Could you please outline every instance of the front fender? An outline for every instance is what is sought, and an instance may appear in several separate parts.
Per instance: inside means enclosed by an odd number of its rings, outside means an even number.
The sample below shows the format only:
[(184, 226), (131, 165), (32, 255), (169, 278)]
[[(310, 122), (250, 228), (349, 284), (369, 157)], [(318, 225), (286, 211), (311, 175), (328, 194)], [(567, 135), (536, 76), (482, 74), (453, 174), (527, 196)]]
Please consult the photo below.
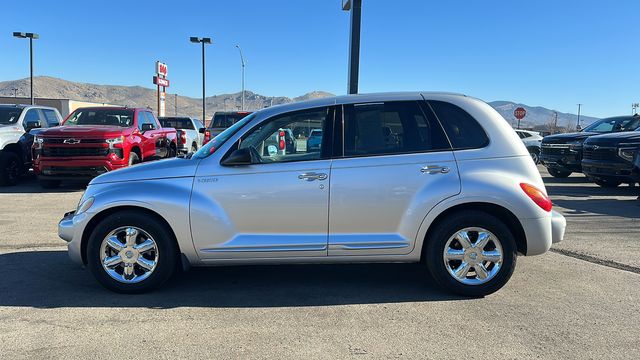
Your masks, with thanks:
[(90, 185), (82, 199), (93, 196), (95, 200), (91, 208), (86, 212), (87, 216), (85, 225), (97, 216), (99, 216), (105, 212), (118, 207), (135, 207), (149, 210), (159, 215), (169, 224), (175, 235), (181, 252), (186, 255), (190, 262), (197, 262), (197, 255), (193, 245), (190, 227), (189, 210), (189, 205), (193, 181), (193, 177), (132, 181)]

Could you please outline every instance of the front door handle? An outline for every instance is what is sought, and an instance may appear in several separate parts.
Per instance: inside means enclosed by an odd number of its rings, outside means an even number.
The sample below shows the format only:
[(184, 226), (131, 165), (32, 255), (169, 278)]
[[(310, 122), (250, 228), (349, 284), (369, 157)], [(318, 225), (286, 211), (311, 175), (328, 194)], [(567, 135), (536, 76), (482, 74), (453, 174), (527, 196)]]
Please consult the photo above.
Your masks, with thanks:
[(450, 168), (446, 166), (432, 165), (431, 165), (423, 167), (420, 171), (423, 173), (432, 174), (438, 174), (440, 173), (445, 174), (449, 172)]
[(324, 173), (320, 173), (311, 172), (307, 173), (299, 174), (298, 179), (303, 180), (309, 181), (320, 180), (326, 180), (328, 176)]

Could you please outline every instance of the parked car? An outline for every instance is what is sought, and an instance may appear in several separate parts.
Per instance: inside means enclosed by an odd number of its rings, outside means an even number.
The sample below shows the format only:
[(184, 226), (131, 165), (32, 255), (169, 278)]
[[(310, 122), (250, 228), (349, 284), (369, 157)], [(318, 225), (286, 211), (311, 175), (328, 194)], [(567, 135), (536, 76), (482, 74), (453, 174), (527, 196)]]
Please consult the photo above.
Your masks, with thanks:
[(63, 180), (89, 179), (109, 171), (129, 166), (144, 161), (175, 157), (177, 148), (176, 133), (175, 128), (163, 128), (150, 110), (142, 108), (109, 107), (78, 108), (58, 127), (45, 130), (35, 137), (32, 149), (34, 171), (38, 176), (41, 185), (45, 188), (57, 188)]
[(187, 117), (159, 117), (159, 121), (163, 127), (171, 128), (175, 128), (177, 131), (178, 154), (184, 153), (195, 152), (203, 145), (205, 131), (205, 127), (198, 119)]
[(640, 182), (640, 169), (634, 165), (636, 158), (640, 152), (640, 131), (614, 133), (589, 137), (584, 143), (582, 165), (583, 173), (597, 184), (604, 187), (616, 187), (623, 183), (635, 184), (636, 182)]
[(42, 129), (58, 126), (63, 119), (57, 109), (50, 107), (35, 105), (0, 105), (0, 185), (14, 185), (19, 181), (20, 177), (28, 171), (31, 167), (32, 162), (31, 153), (31, 148), (33, 141), (33, 135)]
[(582, 172), (582, 162), (583, 142), (590, 136), (598, 135), (615, 132), (632, 131), (640, 127), (640, 116), (636, 115), (632, 116), (624, 116), (607, 118), (596, 121), (579, 132), (553, 135), (547, 136), (543, 138), (541, 146), (541, 155), (540, 160), (552, 176), (560, 178), (568, 177), (573, 172)]
[(251, 113), (252, 112), (246, 111), (216, 111), (209, 125), (205, 131), (204, 135), (204, 139), (203, 143), (205, 144), (216, 136), (223, 131)]
[[(153, 290), (168, 280), (181, 263), (184, 269), (193, 266), (293, 263), (424, 262), (423, 275), (430, 274), (440, 286), (459, 294), (479, 297), (496, 291), (507, 282), (515, 268), (517, 255), (539, 255), (564, 238), (565, 218), (553, 210), (541, 177), (524, 144), (498, 113), (484, 102), (467, 96), (436, 93), (389, 93), (322, 98), (260, 110), (229, 127), (191, 157), (145, 164), (101, 175), (91, 181), (76, 210), (67, 213), (58, 225), (59, 236), (68, 242), (69, 255), (75, 262), (86, 265), (102, 285), (116, 292), (133, 293)], [(264, 152), (265, 140), (281, 129), (308, 125), (323, 129), (322, 151)]]
[(540, 162), (541, 144), (543, 137), (538, 132), (532, 131), (516, 129), (516, 134), (521, 138), (533, 160), (536, 165)]
[(311, 131), (307, 140), (307, 151), (320, 151), (321, 147), (322, 139), (322, 129), (315, 129)]

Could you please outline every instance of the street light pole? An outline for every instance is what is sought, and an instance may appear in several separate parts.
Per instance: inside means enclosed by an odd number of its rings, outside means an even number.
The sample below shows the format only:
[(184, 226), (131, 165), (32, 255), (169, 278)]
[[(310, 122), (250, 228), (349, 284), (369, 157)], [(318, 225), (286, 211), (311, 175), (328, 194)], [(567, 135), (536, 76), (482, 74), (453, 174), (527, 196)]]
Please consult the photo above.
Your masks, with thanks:
[(348, 94), (358, 94), (359, 70), (360, 42), (361, 18), (361, 8), (362, 0), (343, 0), (343, 10), (351, 12), (350, 33), (349, 69), (348, 86)]
[(202, 43), (202, 121), (205, 122), (206, 120), (205, 113), (206, 109), (205, 100), (206, 102), (205, 81), (205, 44), (212, 44), (211, 38), (206, 38), (190, 37), (190, 41), (193, 43)]
[(577, 103), (578, 107), (577, 122), (577, 128), (575, 129), (580, 130), (580, 121), (581, 105), (583, 105), (579, 103), (578, 105)]
[(245, 109), (245, 66), (246, 64), (243, 55), (241, 47), (238, 45), (236, 45), (236, 48), (238, 48), (240, 53), (242, 72), (242, 111), (246, 110)]
[(39, 38), (39, 35), (37, 33), (33, 33), (13, 32), (13, 36), (17, 38), (29, 38), (30, 64), (30, 91), (31, 105), (34, 105), (34, 92), (33, 90), (34, 86), (33, 71), (34, 67), (33, 60), (33, 40)]

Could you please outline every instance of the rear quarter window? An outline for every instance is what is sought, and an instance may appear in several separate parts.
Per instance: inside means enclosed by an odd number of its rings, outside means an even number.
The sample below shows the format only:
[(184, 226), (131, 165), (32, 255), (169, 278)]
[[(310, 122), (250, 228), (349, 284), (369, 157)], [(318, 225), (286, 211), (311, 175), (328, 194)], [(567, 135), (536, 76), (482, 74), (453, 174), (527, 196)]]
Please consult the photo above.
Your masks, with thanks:
[(486, 133), (482, 127), (473, 117), (460, 107), (450, 103), (439, 101), (430, 101), (428, 102), (445, 130), (447, 136), (454, 150), (480, 148), (487, 146), (489, 143), (489, 139)]

